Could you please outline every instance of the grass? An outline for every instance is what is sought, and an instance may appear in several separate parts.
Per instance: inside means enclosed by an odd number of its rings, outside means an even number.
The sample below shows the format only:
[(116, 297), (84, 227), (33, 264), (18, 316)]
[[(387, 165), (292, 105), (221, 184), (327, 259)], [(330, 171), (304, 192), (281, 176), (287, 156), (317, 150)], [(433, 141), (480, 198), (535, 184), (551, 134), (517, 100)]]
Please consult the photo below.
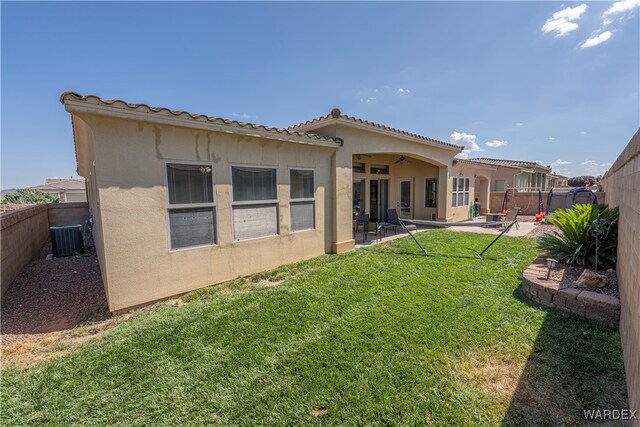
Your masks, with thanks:
[(64, 356), (23, 369), (7, 368), (1, 374), (2, 425), (382, 425), (581, 425), (583, 408), (627, 408), (622, 357), (618, 332), (566, 313), (535, 306), (524, 299), (519, 290), (521, 271), (537, 256), (533, 240), (504, 237), (491, 251), (488, 259), (481, 261), (470, 255), (469, 248), (481, 249), (493, 236), (432, 230), (416, 236), (433, 255), (425, 259), (409, 238), (341, 255), (328, 255), (184, 295), (185, 306), (164, 307), (135, 318)]

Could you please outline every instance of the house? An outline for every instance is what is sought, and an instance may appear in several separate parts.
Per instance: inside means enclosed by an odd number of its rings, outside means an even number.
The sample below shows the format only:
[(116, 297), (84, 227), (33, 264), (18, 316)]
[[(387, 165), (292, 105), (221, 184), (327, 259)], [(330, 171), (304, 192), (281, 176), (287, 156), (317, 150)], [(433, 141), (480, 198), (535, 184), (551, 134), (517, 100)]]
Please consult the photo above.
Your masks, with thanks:
[(87, 198), (85, 180), (84, 178), (76, 179), (47, 178), (44, 185), (32, 186), (27, 189), (38, 190), (54, 195), (58, 199), (60, 203), (71, 202), (86, 202)]
[(467, 220), (476, 193), (488, 204), (493, 166), (454, 160), (463, 147), (342, 114), (337, 108), (327, 115), (283, 129), (225, 119), (67, 92), (60, 99), (72, 118), (78, 173), (87, 179), (88, 199), (92, 214), (94, 238), (110, 310), (119, 311), (217, 283), (330, 252), (339, 253), (354, 250), (353, 221), (355, 213), (369, 214), (372, 222), (385, 220), (388, 208), (396, 208), (402, 218), (448, 221)]
[(536, 162), (511, 160), (484, 158), (473, 158), (468, 161), (474, 164), (492, 166), (497, 169), (492, 173), (493, 183), (492, 191), (504, 191), (508, 188), (526, 192), (539, 190), (546, 191), (548, 188), (548, 180), (547, 176), (551, 173), (551, 167), (542, 165)]
[(568, 177), (561, 175), (552, 173), (548, 175), (548, 188), (551, 189), (560, 188), (564, 188), (569, 187), (568, 182)]

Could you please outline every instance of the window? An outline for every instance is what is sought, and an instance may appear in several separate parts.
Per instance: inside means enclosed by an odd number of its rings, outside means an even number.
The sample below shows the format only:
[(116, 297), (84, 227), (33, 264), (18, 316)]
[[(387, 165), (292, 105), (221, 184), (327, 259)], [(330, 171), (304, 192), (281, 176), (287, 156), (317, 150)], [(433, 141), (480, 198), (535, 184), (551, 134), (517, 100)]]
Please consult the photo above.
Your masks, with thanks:
[(371, 174), (384, 174), (388, 175), (389, 173), (389, 165), (381, 165), (371, 164), (370, 171)]
[(469, 185), (470, 178), (453, 178), (452, 193), (452, 207), (457, 207), (469, 205), (469, 190), (470, 184)]
[(504, 191), (505, 189), (505, 180), (495, 180), (494, 183), (494, 191)]
[(353, 162), (352, 169), (354, 173), (365, 173), (365, 164), (360, 162)]
[(426, 179), (425, 188), (425, 207), (430, 208), (437, 208), (437, 179)]
[(315, 229), (315, 209), (314, 186), (314, 171), (302, 169), (290, 169), (290, 199), (291, 231), (297, 231)]
[(215, 222), (216, 224), (216, 212), (213, 191), (213, 164), (179, 163), (166, 163), (166, 170), (168, 197), (168, 209), (170, 240), (170, 245), (172, 250), (198, 246), (216, 244), (217, 240)]
[(250, 166), (232, 166), (233, 214), (233, 224), (234, 240), (243, 240), (276, 235), (278, 234), (278, 207), (277, 184), (277, 170), (273, 168)]

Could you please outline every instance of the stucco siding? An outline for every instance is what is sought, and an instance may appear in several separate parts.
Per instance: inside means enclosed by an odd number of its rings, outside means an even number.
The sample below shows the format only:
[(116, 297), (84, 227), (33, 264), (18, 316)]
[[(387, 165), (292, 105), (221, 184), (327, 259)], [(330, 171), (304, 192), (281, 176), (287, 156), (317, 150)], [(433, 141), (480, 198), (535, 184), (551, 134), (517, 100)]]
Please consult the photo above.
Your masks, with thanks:
[[(327, 221), (326, 200), (331, 181), (329, 172), (333, 150), (329, 148), (169, 126), (152, 125), (144, 123), (96, 116), (85, 117), (95, 137), (95, 181), (107, 274), (110, 310), (114, 311), (167, 297), (303, 259), (317, 256), (329, 251), (324, 231), (332, 228)], [(218, 241), (216, 245), (170, 251), (164, 160), (213, 162), (214, 168), (214, 182)], [(278, 205), (279, 235), (253, 240), (233, 241), (231, 168), (233, 164), (273, 166), (278, 170)], [(291, 167), (313, 168), (315, 172), (316, 229), (291, 233), (289, 229), (289, 171)]]

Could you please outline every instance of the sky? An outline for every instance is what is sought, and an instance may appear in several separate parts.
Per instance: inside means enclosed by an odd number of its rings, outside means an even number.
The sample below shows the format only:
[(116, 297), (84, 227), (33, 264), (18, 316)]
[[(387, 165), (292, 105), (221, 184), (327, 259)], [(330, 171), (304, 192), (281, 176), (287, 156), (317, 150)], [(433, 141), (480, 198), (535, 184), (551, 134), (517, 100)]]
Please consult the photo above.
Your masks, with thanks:
[(536, 161), (552, 165), (555, 172), (571, 176), (602, 174), (612, 164), (640, 126), (640, 0), (626, 0), (617, 2), (376, 2), (277, 3), (179, 2), (1, 2), (1, 187), (5, 189), (42, 184), (45, 178), (76, 176), (76, 165), (70, 116), (59, 102), (60, 94), (69, 91), (268, 125), (282, 128), (329, 113), (334, 106), (347, 114), (467, 147), (461, 157), (484, 157)]

